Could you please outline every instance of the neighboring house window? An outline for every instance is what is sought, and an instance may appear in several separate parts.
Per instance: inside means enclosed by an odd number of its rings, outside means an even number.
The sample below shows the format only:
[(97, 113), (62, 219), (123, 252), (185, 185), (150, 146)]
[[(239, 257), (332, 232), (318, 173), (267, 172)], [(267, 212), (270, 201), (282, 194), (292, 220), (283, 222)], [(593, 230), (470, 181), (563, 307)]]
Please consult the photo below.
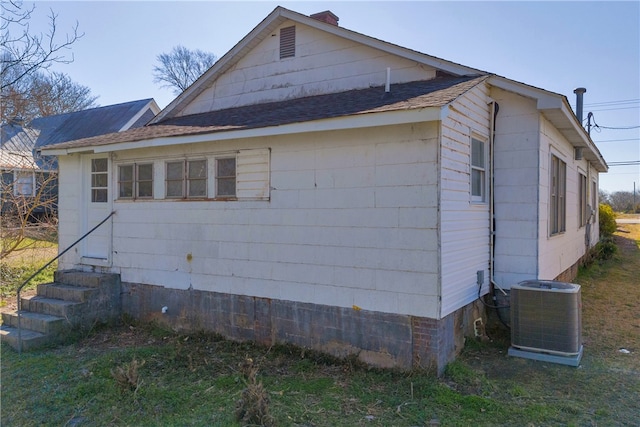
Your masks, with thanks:
[(106, 203), (108, 196), (108, 159), (104, 158), (99, 159), (91, 159), (91, 201), (98, 203)]
[(35, 174), (31, 171), (14, 171), (14, 184), (13, 188), (14, 196), (27, 196), (31, 197), (35, 195)]
[(472, 137), (471, 144), (471, 192), (473, 201), (482, 202), (486, 201), (486, 145), (483, 141), (473, 138)]
[(291, 26), (280, 29), (280, 59), (287, 58), (295, 56), (295, 41), (296, 35), (295, 30), (295, 26)]
[(589, 214), (587, 210), (587, 177), (583, 174), (579, 172), (579, 186), (578, 190), (579, 194), (579, 224), (582, 228), (582, 226), (586, 225), (588, 218)]
[(566, 231), (566, 163), (554, 155), (551, 156), (550, 187), (550, 234), (553, 235)]
[(166, 163), (166, 198), (205, 198), (207, 195), (207, 160), (197, 160), (175, 161)]
[(216, 160), (216, 197), (236, 197), (236, 157), (233, 158), (220, 158)]
[(146, 164), (134, 164), (120, 165), (118, 168), (118, 176), (119, 198), (123, 199), (130, 198), (153, 198), (153, 164), (148, 163)]

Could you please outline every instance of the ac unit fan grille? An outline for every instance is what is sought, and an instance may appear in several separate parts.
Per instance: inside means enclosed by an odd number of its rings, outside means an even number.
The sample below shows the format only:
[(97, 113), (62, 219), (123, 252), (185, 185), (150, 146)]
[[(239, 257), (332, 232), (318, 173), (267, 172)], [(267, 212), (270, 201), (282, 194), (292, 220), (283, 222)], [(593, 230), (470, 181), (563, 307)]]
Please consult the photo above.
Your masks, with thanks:
[(570, 284), (576, 288), (569, 292), (562, 291), (558, 292), (548, 288), (532, 285), (520, 284), (511, 288), (511, 325), (512, 345), (520, 349), (567, 356), (578, 354), (581, 348), (581, 295), (579, 286)]

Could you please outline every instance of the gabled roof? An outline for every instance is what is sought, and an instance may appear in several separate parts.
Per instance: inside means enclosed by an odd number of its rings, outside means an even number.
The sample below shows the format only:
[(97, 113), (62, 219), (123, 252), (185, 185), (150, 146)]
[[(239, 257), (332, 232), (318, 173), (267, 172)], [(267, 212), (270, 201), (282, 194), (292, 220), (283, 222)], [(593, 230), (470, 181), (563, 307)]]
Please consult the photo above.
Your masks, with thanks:
[[(597, 170), (603, 172), (607, 170), (606, 162), (573, 113), (565, 96), (418, 52), (351, 31), (283, 8), (279, 6), (196, 81), (172, 102), (145, 127), (127, 132), (101, 136), (61, 144), (54, 149), (45, 149), (47, 154), (63, 154), (86, 151), (104, 152), (143, 147), (312, 131), (341, 129), (385, 124), (408, 123), (412, 120), (441, 120), (443, 115), (442, 107), (475, 85), (486, 80), (489, 84), (536, 100), (539, 111), (558, 128), (574, 147), (588, 149), (584, 157), (594, 164)], [(361, 89), (251, 105), (190, 115), (180, 116), (181, 111), (267, 37), (271, 36), (275, 29), (287, 21), (299, 23), (393, 55), (435, 68), (441, 75), (433, 80), (392, 85), (393, 98), (382, 98), (382, 88)], [(373, 113), (377, 113), (375, 122), (361, 119)], [(420, 118), (411, 113), (422, 109)], [(398, 117), (399, 112), (406, 112), (406, 117)], [(393, 112), (398, 113), (392, 118), (388, 115)]]
[(139, 127), (147, 123), (139, 123), (141, 117), (148, 117), (149, 108), (158, 111), (158, 107), (151, 98), (73, 112), (54, 116), (43, 117), (35, 119), (28, 126), (41, 131), (35, 147), (58, 144), (63, 142), (126, 130), (136, 125)]
[[(11, 163), (19, 163), (23, 168), (26, 155), (41, 147), (54, 145), (70, 141), (129, 129), (145, 125), (160, 110), (154, 100), (150, 98), (74, 112), (37, 118), (33, 120), (27, 125), (22, 125), (15, 123), (10, 123), (2, 126), (0, 137), (0, 147), (7, 162), (11, 159)], [(31, 155), (31, 162), (32, 168), (38, 163), (44, 167), (43, 160), (37, 155)], [(47, 168), (56, 167), (54, 162), (47, 161)]]
[(12, 151), (1, 149), (0, 152), (0, 170), (15, 169), (39, 169), (39, 166), (35, 164), (33, 156), (31, 151)]
[[(213, 111), (204, 113), (167, 119), (158, 124), (153, 124), (137, 129), (69, 142), (56, 145), (55, 151), (48, 150), (49, 154), (62, 154), (62, 150), (79, 151), (88, 148), (150, 140), (205, 134), (209, 135), (224, 132), (260, 129), (271, 134), (279, 131), (270, 131), (266, 129), (281, 128), (280, 132), (286, 132), (283, 127), (289, 125), (351, 117), (364, 117), (376, 113), (391, 113), (434, 109), (438, 111), (464, 93), (488, 78), (488, 76), (470, 77), (441, 76), (430, 80), (391, 85), (391, 91), (386, 93), (384, 87), (378, 87), (334, 93)], [(114, 146), (105, 151), (121, 149), (123, 147)], [(374, 123), (383, 124), (378, 118)], [(316, 125), (315, 130), (322, 130)], [(368, 121), (369, 127), (373, 123)]]
[(151, 123), (157, 123), (177, 115), (182, 109), (208, 88), (224, 73), (236, 64), (250, 51), (265, 39), (271, 36), (274, 30), (286, 21), (291, 21), (324, 31), (329, 33), (375, 49), (433, 67), (452, 75), (457, 76), (472, 75), (476, 76), (486, 74), (486, 72), (422, 53), (355, 32), (278, 6), (261, 22), (195, 82), (166, 107)]

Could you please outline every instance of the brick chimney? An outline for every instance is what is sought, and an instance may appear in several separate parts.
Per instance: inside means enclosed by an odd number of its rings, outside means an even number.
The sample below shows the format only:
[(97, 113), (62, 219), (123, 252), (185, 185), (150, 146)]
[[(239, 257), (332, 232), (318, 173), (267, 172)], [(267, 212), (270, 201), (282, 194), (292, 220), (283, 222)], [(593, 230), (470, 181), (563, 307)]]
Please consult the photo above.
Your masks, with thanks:
[(329, 10), (321, 12), (310, 15), (311, 18), (333, 25), (338, 26), (339, 17), (334, 14), (330, 11)]

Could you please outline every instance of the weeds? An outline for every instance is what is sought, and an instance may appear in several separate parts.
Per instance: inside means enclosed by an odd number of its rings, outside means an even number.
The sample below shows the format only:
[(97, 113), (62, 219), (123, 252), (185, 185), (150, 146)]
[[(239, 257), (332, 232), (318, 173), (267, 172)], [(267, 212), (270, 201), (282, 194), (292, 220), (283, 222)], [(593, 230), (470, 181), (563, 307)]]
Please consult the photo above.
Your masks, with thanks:
[(274, 420), (269, 411), (269, 396), (262, 383), (257, 380), (258, 367), (254, 365), (253, 359), (247, 358), (240, 364), (240, 370), (244, 377), (246, 387), (242, 392), (242, 397), (236, 404), (236, 419), (246, 424), (269, 427), (274, 425)]
[(118, 366), (110, 371), (112, 376), (116, 381), (119, 386), (123, 389), (137, 392), (143, 381), (140, 376), (139, 370), (145, 363), (145, 361), (139, 362), (134, 358), (133, 361), (122, 366)]

